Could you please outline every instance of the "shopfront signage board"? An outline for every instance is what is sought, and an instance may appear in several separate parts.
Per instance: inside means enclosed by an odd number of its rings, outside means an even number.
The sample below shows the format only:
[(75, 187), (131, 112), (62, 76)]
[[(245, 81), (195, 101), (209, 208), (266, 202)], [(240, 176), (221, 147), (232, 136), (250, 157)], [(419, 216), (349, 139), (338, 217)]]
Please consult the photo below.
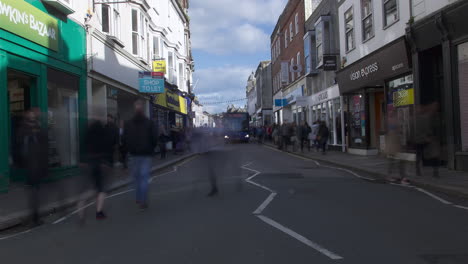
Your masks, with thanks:
[(383, 86), (384, 81), (409, 72), (410, 70), (406, 44), (404, 37), (364, 57), (356, 62), (337, 72), (336, 76), (340, 91), (342, 94), (352, 92), (367, 87)]
[(0, 0), (0, 28), (13, 33), (47, 48), (58, 52), (59, 34), (58, 23), (57, 19), (38, 9), (25, 1), (13, 0)]
[(144, 93), (164, 93), (165, 89), (164, 88), (164, 79), (152, 74), (152, 72), (139, 72), (139, 92)]

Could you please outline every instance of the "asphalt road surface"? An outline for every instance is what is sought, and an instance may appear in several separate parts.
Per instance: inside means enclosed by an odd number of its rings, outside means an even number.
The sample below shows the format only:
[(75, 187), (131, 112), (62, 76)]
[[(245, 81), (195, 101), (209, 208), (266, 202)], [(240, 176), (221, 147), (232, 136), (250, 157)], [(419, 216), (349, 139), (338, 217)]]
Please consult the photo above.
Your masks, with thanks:
[[(133, 190), (124, 190), (111, 194), (106, 201), (106, 212), (110, 218), (103, 221), (95, 220), (92, 206), (87, 209), (87, 222), (81, 227), (75, 214), (48, 217), (45, 225), (24, 233), (0, 234), (0, 257), (2, 263), (68, 263), (234, 263), (280, 263), (427, 264), (468, 264), (468, 210), (454, 206), (432, 194), (406, 187), (375, 183), (360, 178), (355, 174), (254, 144), (239, 144), (225, 146), (185, 161), (175, 168), (155, 176), (150, 187), (150, 209), (141, 212), (136, 205)], [(206, 197), (210, 190), (210, 175), (216, 175), (219, 193), (216, 197)]]

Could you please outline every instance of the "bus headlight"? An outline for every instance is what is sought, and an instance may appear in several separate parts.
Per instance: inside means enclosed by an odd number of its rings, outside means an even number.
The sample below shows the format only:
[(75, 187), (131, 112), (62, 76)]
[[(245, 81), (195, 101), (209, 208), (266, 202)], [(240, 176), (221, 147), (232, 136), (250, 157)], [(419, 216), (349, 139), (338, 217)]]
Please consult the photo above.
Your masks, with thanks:
[(224, 137), (225, 139), (229, 139), (229, 138), (226, 134)]
[(245, 137), (245, 138), (249, 138), (249, 137), (248, 133)]

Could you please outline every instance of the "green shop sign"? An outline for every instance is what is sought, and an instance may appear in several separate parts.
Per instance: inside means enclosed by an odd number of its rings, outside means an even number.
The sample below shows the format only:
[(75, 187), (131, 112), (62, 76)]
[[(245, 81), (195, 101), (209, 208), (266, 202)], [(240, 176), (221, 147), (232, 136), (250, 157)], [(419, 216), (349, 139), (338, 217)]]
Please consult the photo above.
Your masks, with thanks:
[(57, 20), (51, 16), (41, 11), (23, 0), (0, 0), (0, 28), (4, 29), (50, 49), (57, 51), (58, 49), (58, 38), (59, 40), (58, 24)]

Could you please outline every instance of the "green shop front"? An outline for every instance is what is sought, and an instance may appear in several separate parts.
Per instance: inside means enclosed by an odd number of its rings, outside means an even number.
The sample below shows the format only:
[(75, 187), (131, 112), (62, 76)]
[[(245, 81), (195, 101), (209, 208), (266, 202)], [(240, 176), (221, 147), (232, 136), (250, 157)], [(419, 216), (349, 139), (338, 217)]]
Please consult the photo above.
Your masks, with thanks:
[(67, 18), (66, 15), (38, 0), (0, 0), (0, 192), (7, 192), (11, 183), (24, 181), (26, 174), (20, 153), (23, 141), (18, 136), (18, 128), (22, 121), (25, 110), (32, 108), (40, 108), (42, 124), (47, 127), (49, 140), (48, 149), (49, 174), (46, 180), (52, 180), (76, 174), (80, 158), (81, 145), (87, 121), (86, 104), (86, 63), (83, 56), (86, 52), (86, 42), (85, 31), (81, 26)]

